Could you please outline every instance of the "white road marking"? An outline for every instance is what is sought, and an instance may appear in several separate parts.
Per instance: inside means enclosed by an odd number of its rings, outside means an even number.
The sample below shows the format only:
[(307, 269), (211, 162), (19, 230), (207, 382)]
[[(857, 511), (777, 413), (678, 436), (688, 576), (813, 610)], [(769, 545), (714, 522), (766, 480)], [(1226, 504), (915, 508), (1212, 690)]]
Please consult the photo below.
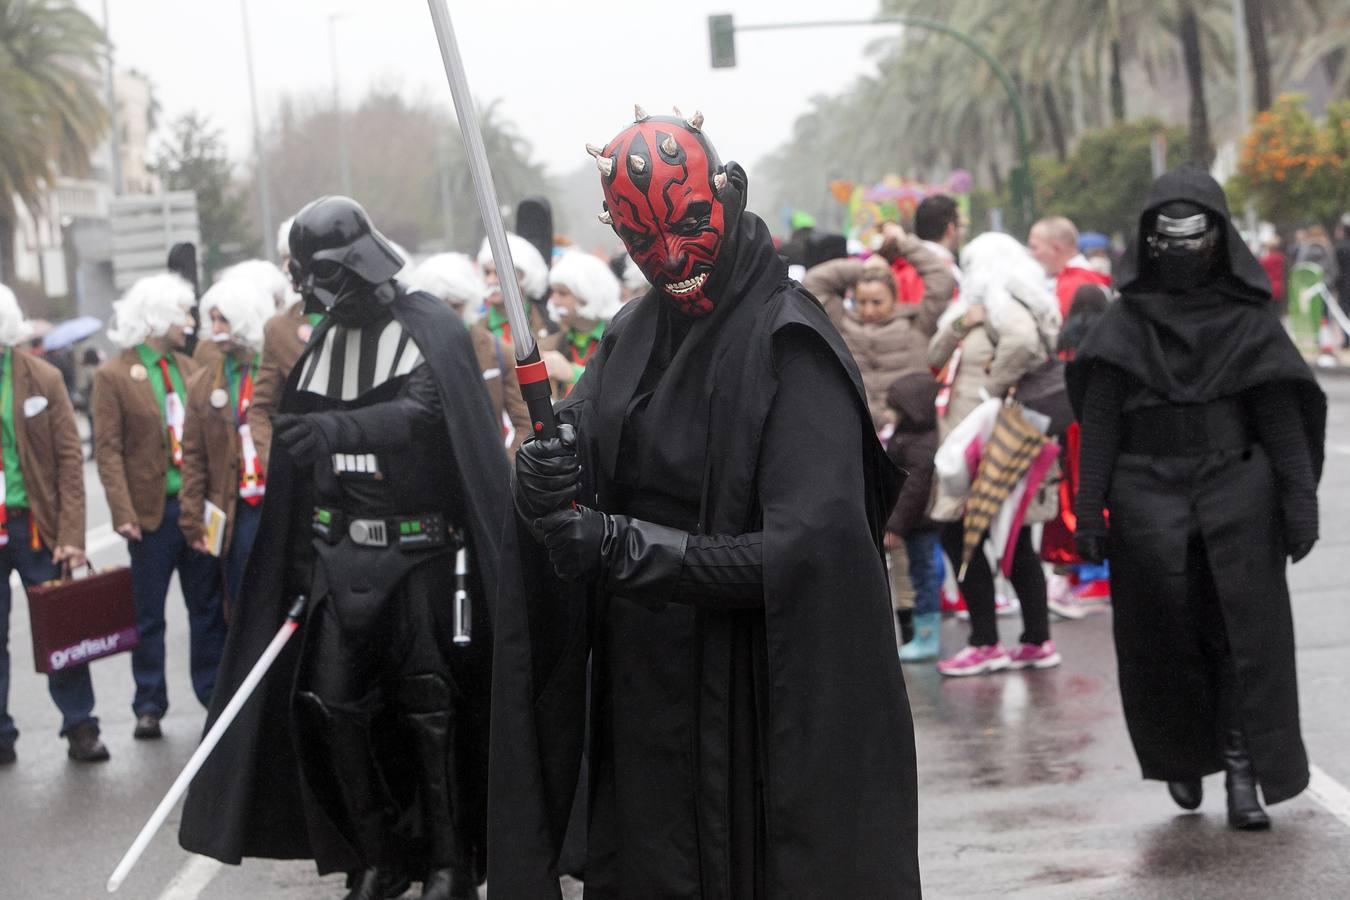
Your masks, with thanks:
[(223, 867), (223, 863), (208, 857), (193, 854), (181, 868), (166, 888), (159, 896), (158, 900), (196, 900)]
[(1341, 784), (1316, 765), (1310, 765), (1310, 782), (1307, 791), (1309, 796), (1346, 825), (1350, 827), (1350, 790)]

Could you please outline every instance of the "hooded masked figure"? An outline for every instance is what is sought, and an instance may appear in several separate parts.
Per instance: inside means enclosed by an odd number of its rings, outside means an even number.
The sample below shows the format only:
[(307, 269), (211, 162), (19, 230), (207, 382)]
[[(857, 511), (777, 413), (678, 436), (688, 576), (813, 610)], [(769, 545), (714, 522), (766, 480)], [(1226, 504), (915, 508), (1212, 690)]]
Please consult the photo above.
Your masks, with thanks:
[[(574, 391), (559, 405), (560, 439), (524, 443), (515, 462), (524, 576), (538, 579), (540, 560), (561, 579), (532, 581), (527, 604), (500, 604), (496, 611), (490, 881), (505, 897), (557, 897), (557, 855), (570, 820), (589, 829), (583, 874), (588, 897), (918, 897), (913, 727), (894, 645), (881, 535), (899, 480), (875, 436), (857, 368), (820, 305), (788, 277), (762, 220), (745, 211), (746, 176), (736, 164), (722, 165), (702, 129), (702, 117), (650, 117), (638, 109), (636, 122), (602, 148), (593, 146), (609, 222), (654, 287), (616, 313)], [(575, 792), (584, 729), (590, 725), (587, 789)]]
[(281, 397), (266, 478), (267, 500), (240, 591), (248, 601), (236, 607), (211, 718), (218, 716), (300, 595), (308, 599), (299, 636), (288, 645), (258, 697), (253, 698), (196, 780), (187, 800), (179, 839), (188, 849), (236, 864), (242, 856), (314, 859), (320, 872), (347, 871), (352, 900), (400, 895), (410, 880), (422, 881), (424, 898), (474, 897), (484, 866), (486, 726), (491, 638), (489, 607), (499, 571), (513, 568), (499, 557), (509, 471), (468, 334), (450, 308), (428, 294), (407, 292), (394, 278), (404, 262), (356, 202), (344, 197), (324, 197), (300, 210), (290, 231), (290, 271), (309, 308), (325, 310)]
[(1304, 790), (1310, 777), (1299, 725), (1293, 630), (1284, 566), (1307, 555), (1318, 535), (1317, 483), (1322, 469), (1326, 398), (1270, 308), (1269, 282), (1231, 223), (1220, 186), (1205, 171), (1186, 165), (1157, 179), (1140, 222), (1136, 253), (1123, 262), (1121, 300), (1111, 306), (1083, 340), (1067, 371), (1070, 395), (1082, 425), (1077, 537), (1080, 554), (1089, 562), (1110, 555), (1115, 638), (1125, 716), (1144, 777), (1167, 781), (1175, 802), (1190, 810), (1201, 803), (1201, 776), (1225, 770), (1229, 821), (1237, 829), (1261, 829), (1270, 823), (1255, 794), (1258, 784), (1267, 804), (1286, 800)]

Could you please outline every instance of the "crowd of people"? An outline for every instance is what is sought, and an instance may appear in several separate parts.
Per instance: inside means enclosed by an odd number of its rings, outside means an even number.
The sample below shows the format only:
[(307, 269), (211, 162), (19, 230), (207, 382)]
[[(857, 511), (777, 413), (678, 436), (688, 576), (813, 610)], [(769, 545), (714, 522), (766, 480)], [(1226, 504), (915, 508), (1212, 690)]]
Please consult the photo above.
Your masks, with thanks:
[[(426, 897), (466, 896), (484, 874), (489, 789), (500, 845), (525, 849), (492, 875), (506, 895), (530, 895), (552, 877), (563, 833), (585, 833), (578, 871), (599, 897), (670, 891), (713, 878), (748, 898), (789, 880), (851, 895), (899, 896), (917, 888), (913, 750), (900, 664), (930, 664), (950, 679), (1062, 665), (1050, 614), (1072, 619), (1111, 590), (1126, 717), (1145, 776), (1166, 781), (1178, 805), (1197, 807), (1202, 775), (1225, 770), (1233, 827), (1268, 827), (1255, 785), (1274, 803), (1305, 787), (1284, 566), (1315, 542), (1325, 401), (1270, 310), (1272, 262), (1247, 251), (1211, 178), (1188, 168), (1159, 179), (1129, 252), (1111, 261), (1062, 216), (1035, 222), (1026, 245), (995, 231), (968, 238), (959, 203), (941, 193), (922, 200), (909, 223), (885, 222), (864, 252), (803, 227), (781, 246), (744, 206), (745, 171), (720, 162), (697, 121), (639, 116), (597, 157), (609, 220), (629, 252), (613, 259), (508, 234), (517, 279), (562, 425), (558, 438), (539, 440), (519, 388), (509, 316), (490, 248), (409, 261), (348, 198), (320, 198), (279, 230), (279, 266), (255, 259), (224, 270), (202, 294), (181, 272), (144, 277), (116, 302), (108, 337), (118, 349), (93, 375), (89, 406), (98, 478), (130, 555), (138, 642), (131, 655), (135, 739), (156, 740), (168, 708), (164, 604), (175, 572), (188, 610), (191, 688), (214, 720), (278, 623), (305, 615), (305, 643), (192, 790), (180, 835), (185, 846), (231, 862), (248, 855), (304, 856), (349, 876), (350, 898), (388, 896), (421, 879)], [(1, 573), (35, 586), (84, 563), (83, 453), (67, 388), (55, 367), (18, 350), (31, 335), (13, 294), (0, 287)], [(48, 676), (72, 760), (107, 761), (87, 666)], [(7, 711), (9, 578), (0, 589), (0, 763), (15, 763), (18, 731)], [(629, 215), (691, 168), (699, 177), (672, 225)], [(874, 798), (849, 812), (868, 827), (835, 828), (817, 795)], [(943, 609), (969, 618), (968, 639), (942, 653)], [(766, 821), (810, 835), (808, 851), (768, 836)], [(1021, 610), (1016, 646), (1001, 642), (999, 614)], [(1329, 280), (1340, 277), (1328, 242), (1309, 235)], [(496, 771), (487, 772), (489, 693)], [(816, 595), (857, 606), (825, 614)], [(290, 765), (303, 775), (283, 788), (275, 773)], [(684, 754), (693, 734), (707, 743), (696, 761)], [(259, 751), (278, 727), (286, 750)], [(863, 859), (850, 870), (809, 861)], [(518, 528), (503, 527), (513, 494)], [(866, 833), (875, 853), (844, 839)], [(875, 615), (888, 592), (894, 619)]]

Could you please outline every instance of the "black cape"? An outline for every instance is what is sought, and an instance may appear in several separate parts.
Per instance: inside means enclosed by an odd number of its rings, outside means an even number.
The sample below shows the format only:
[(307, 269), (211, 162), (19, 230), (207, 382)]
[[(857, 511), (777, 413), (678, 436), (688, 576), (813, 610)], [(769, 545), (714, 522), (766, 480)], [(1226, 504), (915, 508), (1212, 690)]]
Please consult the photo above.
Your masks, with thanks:
[[(1202, 457), (1121, 455), (1116, 462), (1109, 497), (1114, 626), (1122, 696), (1131, 735), (1145, 778), (1183, 780), (1222, 770), (1217, 742), (1219, 710), (1209, 677), (1197, 663), (1201, 628), (1225, 628), (1240, 687), (1243, 725), (1265, 800), (1273, 803), (1294, 796), (1307, 785), (1308, 767), (1299, 726), (1292, 618), (1285, 575), (1286, 549), (1281, 527), (1278, 488), (1261, 446), (1244, 455), (1225, 450)], [(1134, 256), (1124, 260), (1121, 296), (1087, 335), (1066, 372), (1071, 399), (1079, 418), (1092, 369), (1112, 365), (1133, 377), (1125, 410), (1162, 403), (1197, 404), (1235, 397), (1261, 384), (1290, 384), (1297, 399), (1315, 473), (1321, 474), (1325, 433), (1326, 398), (1272, 310), (1267, 277), (1230, 222), (1222, 190), (1202, 169), (1186, 166), (1157, 179), (1142, 217)], [(1192, 200), (1225, 220), (1222, 272), (1214, 281), (1183, 297), (1161, 291), (1144, 242), (1161, 205), (1179, 199)], [(1223, 621), (1198, 624), (1177, 612), (1188, 608), (1187, 541), (1193, 531), (1202, 537)]]
[[(362, 868), (351, 846), (307, 791), (300, 767), (291, 715), (293, 691), (305, 628), (294, 635), (192, 784), (185, 805), (178, 838), (184, 849), (236, 865), (245, 857), (314, 859), (321, 874)], [(459, 658), (483, 685), (490, 679), (490, 598), (512, 596), (499, 586), (497, 573), (505, 565), (500, 539), (510, 510), (508, 465), (467, 330), (457, 315), (428, 294), (399, 291), (390, 305), (392, 314), (414, 340), (435, 377), (458, 473), (470, 553), (471, 587), (476, 601), (473, 611), (474, 642), (467, 657)], [(207, 722), (209, 729), (283, 622), (293, 598), (286, 594), (287, 568), (293, 548), (310, 540), (307, 479), (284, 452), (271, 454), (262, 519), (246, 572), (241, 601), (233, 609), (228, 640)], [(284, 413), (295, 407), (298, 373), (332, 321), (321, 322), (288, 380), (279, 406)], [(486, 702), (466, 726), (486, 731)], [(463, 773), (469, 783), (484, 784), (487, 775), (480, 771)], [(453, 508), (445, 497), (443, 509)]]
[[(726, 303), (691, 327), (666, 371), (646, 414), (669, 424), (670, 440), (699, 449), (700, 530), (713, 535), (763, 531), (764, 608), (750, 612), (769, 677), (756, 702), (768, 705), (763, 795), (767, 831), (761, 876), (768, 896), (918, 897), (919, 893), (915, 761), (912, 722), (895, 646), (880, 540), (897, 488), (897, 474), (874, 435), (857, 366), (819, 304), (786, 275), (760, 219), (744, 214)], [(571, 810), (586, 717), (588, 655), (594, 652), (597, 672), (605, 672), (607, 610), (623, 598), (536, 583), (521, 601), (497, 603), (490, 786), (489, 879), (494, 894), (513, 899), (558, 896), (556, 861)], [(619, 873), (619, 886), (671, 880), (699, 870), (706, 883), (689, 890), (707, 897), (726, 896), (716, 879), (727, 804), (715, 768), (725, 766), (726, 692), (737, 660), (730, 641), (731, 613), (671, 604), (664, 620), (670, 627), (667, 644), (657, 628), (649, 673), (629, 670), (622, 678), (668, 679), (649, 685), (649, 696), (674, 683), (669, 703), (611, 711), (626, 727), (672, 735), (665, 749), (696, 780), (670, 790), (660, 785), (681, 777), (654, 760), (643, 771), (625, 773), (627, 784), (650, 784), (643, 797), (629, 797), (645, 821), (661, 820), (663, 800), (679, 799), (671, 820), (693, 817), (712, 840), (696, 848), (656, 834), (638, 875)], [(619, 460), (625, 417), (656, 344), (664, 301), (653, 291), (616, 315), (582, 380), (560, 409), (561, 418), (576, 422), (585, 473), (584, 501), (612, 512), (619, 492), (615, 473), (642, 469), (643, 460)], [(765, 441), (812, 411), (775, 409), (778, 381), (775, 354), (789, 335), (813, 348), (839, 392), (831, 394), (855, 459), (818, 457), (824, 447)], [(794, 473), (767, 491), (758, 476), (768, 466)], [(528, 534), (518, 533), (527, 560), (541, 556)], [(604, 738), (592, 736), (592, 760), (605, 758)], [(597, 699), (607, 689), (599, 673), (589, 687)], [(681, 675), (677, 646), (692, 649)], [(590, 895), (600, 872), (592, 868), (586, 888)]]

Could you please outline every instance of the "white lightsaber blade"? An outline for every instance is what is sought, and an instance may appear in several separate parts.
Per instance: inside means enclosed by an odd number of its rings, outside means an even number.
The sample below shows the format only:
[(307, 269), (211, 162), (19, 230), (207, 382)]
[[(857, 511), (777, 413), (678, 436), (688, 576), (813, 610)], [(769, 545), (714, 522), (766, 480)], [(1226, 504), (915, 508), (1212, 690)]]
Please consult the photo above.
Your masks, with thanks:
[(148, 845), (191, 782), (298, 627), (305, 603), (303, 596), (292, 607), (285, 622), (257, 661), (136, 838), (112, 874), (107, 884), (107, 892), (116, 892), (144, 852)]

